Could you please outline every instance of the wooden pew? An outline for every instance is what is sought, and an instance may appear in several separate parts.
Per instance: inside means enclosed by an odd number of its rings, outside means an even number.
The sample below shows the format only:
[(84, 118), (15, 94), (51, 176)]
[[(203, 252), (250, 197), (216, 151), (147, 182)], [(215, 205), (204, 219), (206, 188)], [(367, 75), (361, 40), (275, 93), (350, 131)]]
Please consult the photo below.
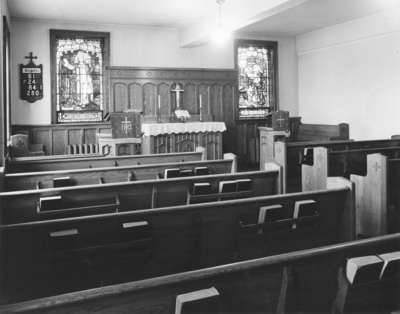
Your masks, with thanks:
[(349, 140), (349, 125), (346, 123), (341, 123), (336, 125), (322, 124), (308, 124), (300, 122), (299, 126), (294, 126), (293, 134), (290, 140), (299, 142), (306, 141), (320, 141), (343, 140)]
[(283, 180), (284, 192), (295, 192), (301, 190), (301, 165), (308, 157), (306, 152), (310, 152), (310, 148), (322, 146), (327, 148), (330, 151), (361, 149), (369, 149), (400, 146), (400, 140), (396, 139), (391, 140), (387, 139), (383, 140), (361, 141), (334, 141), (300, 142), (291, 142), (277, 141), (274, 145), (274, 154), (273, 161), (282, 166), (283, 170)]
[(232, 154), (225, 154), (223, 160), (210, 160), (181, 162), (137, 165), (84, 169), (68, 169), (51, 171), (11, 173), (6, 174), (4, 178), (6, 191), (15, 191), (20, 190), (50, 188), (61, 186), (73, 186), (93, 184), (99, 183), (101, 177), (105, 183), (147, 180), (158, 178), (159, 174), (163, 174), (166, 169), (171, 169), (192, 170), (194, 176), (195, 170), (199, 167), (207, 167), (209, 174), (212, 174), (236, 172), (236, 156)]
[[(351, 200), (352, 192), (347, 181), (342, 179), (332, 189), (313, 192), (251, 198), (165, 208), (25, 223), (1, 226), (0, 230), (4, 238), (5, 276), (4, 284), (9, 296), (27, 295), (34, 297), (99, 286), (129, 280), (135, 280), (226, 263), (339, 242), (353, 239), (342, 237), (351, 233), (353, 223), (346, 218), (354, 211)], [(316, 205), (311, 212), (305, 206), (306, 202), (312, 202)], [(275, 209), (273, 213), (263, 213), (266, 208)]]
[(313, 156), (314, 154), (313, 163), (309, 165), (303, 164), (302, 167), (303, 176), (302, 183), (303, 191), (311, 191), (325, 188), (327, 177), (347, 174), (355, 184), (356, 218), (356, 234), (362, 237), (366, 237), (380, 235), (400, 230), (400, 199), (398, 191), (400, 184), (400, 159), (394, 158), (399, 150), (390, 150), (384, 149), (380, 151), (385, 154), (368, 154), (371, 150), (363, 150), (360, 155), (362, 158), (355, 163), (355, 167), (350, 163), (343, 167), (347, 158), (354, 158), (355, 152), (351, 151), (345, 152), (330, 152), (324, 147), (314, 148)]
[(19, 158), (8, 160), (6, 166), (7, 173), (12, 172), (23, 172), (44, 171), (48, 171), (70, 169), (99, 168), (117, 166), (127, 166), (147, 164), (156, 164), (165, 162), (167, 163), (206, 160), (204, 147), (197, 147), (195, 152), (174, 153), (162, 154), (140, 155), (119, 156), (111, 157), (73, 157), (65, 155), (61, 158), (52, 156), (44, 156), (33, 158)]
[(238, 198), (276, 194), (281, 193), (280, 168), (276, 167), (267, 171), (259, 171), (186, 177), (179, 178), (147, 180), (139, 181), (112, 183), (33, 190), (4, 192), (0, 193), (0, 203), (2, 207), (1, 215), (4, 223), (12, 223), (37, 220), (95, 214), (99, 213), (125, 211), (139, 209), (145, 209), (186, 204), (195, 183), (209, 183), (212, 196), (218, 196), (218, 190), (221, 182), (251, 179), (251, 185), (249, 190), (242, 191), (238, 190), (231, 193), (222, 193), (227, 197)]
[[(205, 308), (211, 313), (286, 313), (291, 312), (314, 313), (339, 313), (334, 303), (337, 292), (337, 273), (339, 268), (343, 266), (348, 258), (370, 254), (375, 255), (400, 250), (400, 233), (390, 235), (315, 248), (208, 268), (165, 276), (59, 295), (0, 307), (2, 313), (92, 313), (161, 313), (172, 313), (187, 314), (190, 306), (198, 311)], [(381, 287), (376, 293), (393, 293), (393, 291)], [(398, 300), (395, 296), (391, 299), (397, 301), (393, 310), (399, 309)], [(186, 295), (192, 293), (191, 298)]]

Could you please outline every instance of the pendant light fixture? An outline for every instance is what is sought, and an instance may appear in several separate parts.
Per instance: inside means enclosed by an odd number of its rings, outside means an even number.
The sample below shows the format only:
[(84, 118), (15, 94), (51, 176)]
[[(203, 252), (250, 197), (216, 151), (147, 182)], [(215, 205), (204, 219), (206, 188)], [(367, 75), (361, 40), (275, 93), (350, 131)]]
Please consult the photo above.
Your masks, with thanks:
[(213, 41), (217, 43), (221, 43), (225, 41), (225, 40), (229, 38), (230, 34), (223, 26), (222, 19), (222, 5), (227, 1), (225, 0), (216, 0), (216, 2), (218, 6), (218, 13), (217, 24), (216, 28), (212, 31), (211, 37)]

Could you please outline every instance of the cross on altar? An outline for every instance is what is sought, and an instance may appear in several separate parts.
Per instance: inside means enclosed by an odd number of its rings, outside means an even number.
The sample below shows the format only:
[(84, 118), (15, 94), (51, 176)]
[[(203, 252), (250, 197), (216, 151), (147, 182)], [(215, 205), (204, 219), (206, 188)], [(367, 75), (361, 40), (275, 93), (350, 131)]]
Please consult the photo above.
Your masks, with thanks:
[(185, 91), (181, 88), (180, 84), (176, 84), (176, 85), (175, 89), (174, 89), (170, 91), (176, 94), (176, 107), (179, 111), (180, 107), (180, 93), (182, 93)]
[(26, 59), (30, 59), (30, 63), (33, 63), (33, 59), (37, 59), (38, 57), (37, 56), (33, 56), (33, 53), (31, 52), (30, 51), (29, 55), (24, 57)]

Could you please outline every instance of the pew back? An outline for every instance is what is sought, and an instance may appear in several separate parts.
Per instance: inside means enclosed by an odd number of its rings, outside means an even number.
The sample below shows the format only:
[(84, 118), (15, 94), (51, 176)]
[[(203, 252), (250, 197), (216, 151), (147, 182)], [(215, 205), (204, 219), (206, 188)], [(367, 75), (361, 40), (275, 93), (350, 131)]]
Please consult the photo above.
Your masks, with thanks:
[[(326, 313), (331, 312), (337, 288), (337, 271), (345, 262), (349, 258), (362, 255), (377, 254), (398, 250), (400, 246), (400, 233), (391, 235), (299, 251), (257, 259), (177, 274), (82, 291), (15, 304), (7, 305), (0, 308), (3, 313), (93, 313), (127, 312), (132, 313), (188, 313), (176, 311), (176, 300), (180, 295), (205, 289), (214, 288), (218, 293), (218, 302), (214, 312), (256, 313), (275, 312), (279, 313), (292, 312), (311, 312)], [(385, 291), (389, 293), (394, 293), (398, 291)]]
[(219, 192), (221, 182), (230, 181), (236, 181), (246, 179), (250, 180), (250, 186), (243, 191), (234, 191), (230, 193), (223, 193), (226, 197), (235, 198), (277, 194), (281, 192), (280, 179), (280, 174), (279, 170), (244, 172), (232, 174), (218, 174), (178, 178), (150, 180), (116, 183), (112, 183), (34, 190), (14, 191), (0, 193), (0, 202), (2, 206), (2, 217), (4, 223), (12, 223), (36, 220), (66, 217), (78, 215), (85, 215), (108, 212), (123, 211), (180, 205), (186, 204), (193, 190), (194, 183), (209, 183), (213, 198), (221, 196)]
[(195, 152), (174, 153), (162, 154), (138, 155), (107, 157), (76, 157), (72, 158), (69, 156), (62, 158), (55, 158), (47, 156), (32, 158), (21, 158), (8, 160), (6, 167), (7, 172), (21, 172), (48, 171), (70, 169), (99, 168), (117, 166), (127, 166), (147, 164), (169, 163), (189, 161), (197, 161), (206, 159), (205, 156), (205, 150), (201, 147), (197, 147)]
[(210, 174), (226, 173), (235, 172), (236, 164), (233, 153), (228, 155), (233, 159), (216, 160), (212, 161), (195, 161), (171, 163), (152, 164), (129, 166), (110, 167), (85, 169), (68, 169), (52, 171), (33, 172), (21, 173), (9, 173), (5, 175), (5, 187), (7, 191), (25, 190), (40, 188), (54, 188), (57, 180), (62, 180), (66, 185), (71, 186), (103, 183), (122, 182), (142, 180), (148, 180), (155, 179), (162, 175), (166, 169), (171, 169), (192, 170), (194, 175), (194, 170), (200, 167), (206, 167)]
[[(129, 280), (134, 280), (204, 267), (275, 254), (348, 240), (342, 237), (352, 228), (352, 222), (346, 218), (353, 209), (348, 199), (351, 195), (351, 190), (344, 183), (329, 190), (216, 202), (128, 212), (33, 222), (1, 226), (0, 230), (4, 238), (5, 274), (5, 283), (9, 298), (26, 297), (35, 297), (68, 291), (78, 288), (82, 289)], [(264, 208), (271, 208), (279, 206), (278, 218), (273, 220), (269, 218), (260, 219), (260, 214)], [(306, 214), (295, 213), (300, 204), (311, 201), (315, 203), (315, 212)]]

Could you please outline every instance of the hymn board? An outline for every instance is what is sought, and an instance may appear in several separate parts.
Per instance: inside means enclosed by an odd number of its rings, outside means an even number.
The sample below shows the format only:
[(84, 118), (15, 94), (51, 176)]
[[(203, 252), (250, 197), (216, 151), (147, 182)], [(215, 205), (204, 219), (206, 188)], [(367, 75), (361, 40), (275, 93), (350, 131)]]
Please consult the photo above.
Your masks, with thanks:
[(28, 64), (24, 65), (20, 63), (20, 98), (29, 102), (32, 103), (43, 98), (43, 72), (42, 65), (36, 65), (33, 61), (33, 59), (37, 59), (37, 56), (33, 56), (33, 52), (30, 52), (29, 56), (24, 57), (30, 60)]

